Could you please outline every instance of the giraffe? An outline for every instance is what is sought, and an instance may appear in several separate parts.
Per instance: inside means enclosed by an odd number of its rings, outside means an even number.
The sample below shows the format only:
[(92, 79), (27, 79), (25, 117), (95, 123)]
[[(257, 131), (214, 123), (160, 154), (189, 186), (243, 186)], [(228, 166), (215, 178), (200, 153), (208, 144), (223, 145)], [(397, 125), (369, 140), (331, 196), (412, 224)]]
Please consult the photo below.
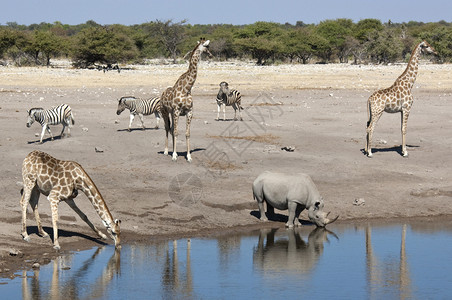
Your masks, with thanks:
[(391, 87), (374, 92), (369, 98), (367, 109), (368, 113), (367, 132), (365, 151), (368, 157), (372, 157), (371, 145), (372, 143), (372, 135), (377, 122), (383, 113), (383, 112), (394, 113), (401, 112), (402, 150), (403, 157), (407, 157), (408, 153), (406, 147), (406, 140), (407, 122), (411, 107), (413, 103), (413, 98), (411, 91), (418, 73), (418, 65), (420, 54), (433, 54), (437, 55), (436, 51), (425, 41), (421, 41), (415, 48), (412, 53), (405, 71), (399, 76)]
[(114, 219), (111, 214), (102, 196), (93, 181), (85, 171), (80, 164), (72, 161), (65, 161), (57, 159), (41, 151), (36, 150), (29, 153), (23, 162), (22, 169), (22, 174), (24, 187), (20, 203), (22, 210), (22, 236), (24, 240), (28, 242), (30, 238), (27, 233), (26, 222), (27, 206), (30, 202), (36, 220), (39, 234), (44, 237), (49, 235), (43, 230), (38, 210), (38, 204), (40, 193), (46, 195), (51, 207), (54, 239), (54, 249), (59, 250), (58, 233), (57, 223), (58, 219), (58, 205), (60, 201), (65, 201), (90, 227), (94, 231), (104, 240), (108, 237), (96, 228), (89, 220), (87, 216), (76, 206), (74, 199), (78, 194), (78, 190), (83, 191), (92, 204), (114, 242), (116, 248), (120, 248), (120, 220)]
[(178, 124), (179, 116), (186, 116), (186, 129), (187, 161), (191, 162), (192, 160), (190, 152), (190, 144), (189, 140), (190, 136), (190, 126), (193, 113), (192, 112), (193, 104), (192, 99), (191, 90), (196, 80), (198, 64), (202, 53), (205, 52), (212, 56), (208, 49), (210, 41), (208, 40), (201, 39), (191, 53), (188, 70), (179, 77), (174, 86), (168, 88), (162, 93), (161, 100), (162, 107), (161, 110), (165, 125), (166, 137), (164, 154), (168, 156), (168, 135), (171, 130), (173, 145), (172, 161), (177, 161), (176, 143), (178, 132)]

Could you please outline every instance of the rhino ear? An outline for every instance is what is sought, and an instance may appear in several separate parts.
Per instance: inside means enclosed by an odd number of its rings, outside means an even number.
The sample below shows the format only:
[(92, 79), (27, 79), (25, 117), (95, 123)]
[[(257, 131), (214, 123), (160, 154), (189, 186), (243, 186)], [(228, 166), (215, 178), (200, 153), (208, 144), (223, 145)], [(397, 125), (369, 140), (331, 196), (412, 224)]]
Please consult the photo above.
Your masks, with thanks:
[(315, 210), (318, 210), (320, 207), (320, 202), (319, 201), (315, 202), (315, 203), (314, 207), (315, 205)]

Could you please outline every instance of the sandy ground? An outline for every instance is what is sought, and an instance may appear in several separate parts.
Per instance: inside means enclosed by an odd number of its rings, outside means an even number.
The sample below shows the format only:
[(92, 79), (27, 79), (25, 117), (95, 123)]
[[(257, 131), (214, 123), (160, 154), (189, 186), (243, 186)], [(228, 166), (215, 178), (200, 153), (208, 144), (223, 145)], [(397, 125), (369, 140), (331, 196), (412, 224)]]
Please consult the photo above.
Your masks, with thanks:
[[(140, 130), (139, 118), (135, 119), (133, 132), (127, 132), (128, 112), (116, 116), (117, 99), (122, 96), (150, 97), (158, 95), (187, 69), (187, 65), (158, 65), (138, 66), (120, 73), (112, 71), (105, 73), (93, 70), (75, 70), (63, 65), (56, 68), (0, 68), (0, 187), (1, 191), (0, 238), (0, 277), (12, 276), (13, 271), (31, 266), (34, 262), (45, 263), (57, 254), (52, 248), (50, 239), (38, 237), (33, 216), (29, 212), (28, 225), (31, 240), (28, 244), (20, 237), (21, 217), (19, 204), (22, 161), (29, 152), (39, 149), (60, 159), (77, 161), (85, 168), (100, 190), (114, 217), (122, 220), (122, 243), (144, 242), (161, 237), (206, 234), (210, 232), (230, 230), (239, 226), (268, 226), (259, 222), (257, 206), (252, 197), (251, 184), (256, 176), (266, 169), (289, 173), (304, 172), (311, 176), (325, 199), (325, 209), (340, 215), (338, 222), (352, 222), (369, 218), (438, 217), (452, 215), (452, 178), (449, 155), (452, 144), (452, 66), (421, 63), (419, 76), (413, 89), (415, 100), (408, 123), (407, 141), (409, 157), (404, 159), (400, 153), (400, 114), (385, 114), (378, 123), (374, 137), (374, 156), (371, 160), (363, 154), (367, 116), (366, 100), (374, 90), (390, 86), (406, 65), (378, 66), (323, 65), (287, 65), (263, 67), (238, 62), (218, 63), (203, 61), (199, 67), (198, 78), (193, 90), (194, 110), (191, 132), (192, 164), (185, 161), (185, 117), (181, 119), (181, 133), (178, 144), (179, 159), (176, 163), (163, 154), (165, 129), (154, 129), (154, 116), (145, 117), (146, 130)], [(48, 134), (42, 146), (37, 143), (41, 129), (38, 124), (26, 128), (27, 110), (33, 107), (48, 108), (63, 103), (69, 104), (74, 111), (76, 123), (69, 138), (50, 140)], [(62, 252), (83, 249), (102, 243), (66, 204), (61, 204), (59, 228)], [(243, 122), (233, 122), (233, 108), (227, 107), (226, 121), (215, 121), (216, 111), (215, 97), (222, 80), (243, 93)], [(103, 226), (85, 195), (80, 194), (76, 200), (79, 206), (98, 227)], [(52, 235), (49, 203), (41, 195), (40, 210), (45, 230)], [(51, 129), (56, 136), (62, 126), (55, 126)], [(283, 147), (293, 147), (295, 152), (284, 151)], [(269, 223), (285, 226), (280, 220)], [(308, 220), (305, 211), (300, 219)]]

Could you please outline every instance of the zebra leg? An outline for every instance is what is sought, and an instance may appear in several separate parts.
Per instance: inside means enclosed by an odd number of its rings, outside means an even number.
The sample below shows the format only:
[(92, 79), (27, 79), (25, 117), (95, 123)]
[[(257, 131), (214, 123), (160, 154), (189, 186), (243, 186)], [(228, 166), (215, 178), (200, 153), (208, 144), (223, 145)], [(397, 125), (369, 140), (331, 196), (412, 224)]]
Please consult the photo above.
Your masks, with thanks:
[(222, 106), (223, 104), (223, 120), (226, 120), (225, 112), (226, 104), (223, 103)]
[(217, 102), (217, 116), (216, 120), (219, 121), (219, 116), (221, 108), (221, 104), (218, 104)]
[(145, 128), (143, 116), (143, 114), (139, 113), (138, 115), (142, 124), (142, 128), (144, 131)]
[(131, 126), (135, 116), (134, 114), (130, 114), (130, 119), (128, 129), (129, 133), (131, 130)]
[(190, 152), (190, 127), (193, 113), (191, 112), (193, 111), (189, 111), (186, 116), (186, 136), (187, 154), (187, 161), (189, 162), (193, 161), (192, 160)]
[(53, 134), (51, 132), (49, 125), (46, 126), (48, 133), (49, 133), (51, 137), (51, 141), (55, 140), (54, 139)]
[(63, 123), (62, 122), (63, 128), (60, 135), (62, 139), (64, 136), (64, 131), (66, 127), (67, 126)]
[[(40, 138), (40, 144), (44, 143), (43, 142), (43, 138), (45, 134), (46, 128), (49, 132), (50, 134), (50, 130), (47, 125), (48, 124), (45, 124), (42, 126), (42, 130)], [(52, 139), (53, 141), (53, 136)]]
[(232, 106), (234, 110), (234, 121), (238, 120), (237, 119), (237, 108), (236, 104), (233, 104)]
[(154, 113), (156, 120), (155, 130), (156, 129), (160, 128), (159, 127), (160, 117), (158, 112), (156, 112)]

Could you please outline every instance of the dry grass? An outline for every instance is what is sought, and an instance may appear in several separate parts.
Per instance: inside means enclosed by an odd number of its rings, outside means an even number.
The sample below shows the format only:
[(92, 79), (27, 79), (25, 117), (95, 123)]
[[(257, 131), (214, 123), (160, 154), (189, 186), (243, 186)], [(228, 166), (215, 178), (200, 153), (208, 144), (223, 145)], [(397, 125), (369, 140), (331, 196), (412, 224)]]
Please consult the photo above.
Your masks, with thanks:
[(264, 106), (276, 106), (285, 105), (281, 102), (273, 103), (264, 102), (266, 103), (254, 103), (247, 105), (250, 106), (259, 106), (257, 107)]
[(242, 167), (231, 163), (230, 162), (214, 161), (209, 161), (207, 164), (208, 167), (212, 169), (221, 170), (231, 170), (242, 169)]
[(272, 134), (264, 134), (264, 135), (244, 136), (218, 136), (208, 135), (206, 136), (210, 138), (223, 139), (227, 139), (246, 140), (261, 143), (278, 145), (276, 144), (278, 144), (279, 137)]

